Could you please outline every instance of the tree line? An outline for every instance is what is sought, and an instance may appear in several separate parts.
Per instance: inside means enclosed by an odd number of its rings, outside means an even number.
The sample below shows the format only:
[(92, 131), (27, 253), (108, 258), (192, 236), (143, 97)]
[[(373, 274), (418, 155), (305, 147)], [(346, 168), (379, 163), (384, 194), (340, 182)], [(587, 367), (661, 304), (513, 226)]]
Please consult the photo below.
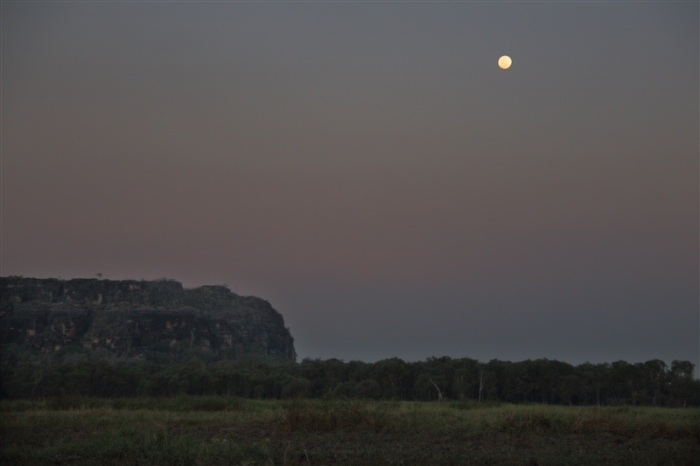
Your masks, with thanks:
[(432, 357), (424, 361), (408, 362), (395, 358), (369, 363), (331, 359), (305, 359), (299, 363), (257, 360), (222, 361), (208, 364), (198, 361), (169, 366), (146, 363), (138, 365), (113, 364), (101, 359), (89, 359), (74, 363), (57, 365), (30, 363), (3, 366), (0, 375), (0, 397), (12, 399), (26, 398), (35, 399), (59, 397), (155, 397), (185, 395), (213, 395), (265, 399), (304, 398), (354, 398), (423, 401), (459, 400), (476, 402), (535, 403), (573, 405), (639, 405), (676, 407), (700, 406), (700, 381), (693, 377), (694, 365), (687, 361), (673, 361), (670, 366), (658, 359), (640, 363), (618, 362), (574, 365), (554, 360), (542, 359), (513, 362), (494, 360), (485, 363), (469, 358)]

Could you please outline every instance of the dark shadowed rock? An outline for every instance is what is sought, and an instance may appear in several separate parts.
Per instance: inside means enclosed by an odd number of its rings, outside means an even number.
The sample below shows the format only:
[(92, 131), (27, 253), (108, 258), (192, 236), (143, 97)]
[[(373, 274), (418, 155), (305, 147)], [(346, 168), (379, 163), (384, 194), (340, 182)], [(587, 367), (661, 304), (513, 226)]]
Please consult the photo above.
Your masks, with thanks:
[(223, 286), (205, 286), (185, 290), (180, 282), (172, 280), (151, 281), (80, 279), (67, 280), (3, 277), (0, 281), (1, 300), (0, 323), (3, 362), (12, 364), (13, 360), (44, 360), (48, 362), (64, 362), (94, 355), (110, 360), (177, 363), (192, 359), (211, 360), (260, 357), (294, 361), (296, 357), (292, 337), (281, 315), (266, 301), (260, 298), (240, 296)]

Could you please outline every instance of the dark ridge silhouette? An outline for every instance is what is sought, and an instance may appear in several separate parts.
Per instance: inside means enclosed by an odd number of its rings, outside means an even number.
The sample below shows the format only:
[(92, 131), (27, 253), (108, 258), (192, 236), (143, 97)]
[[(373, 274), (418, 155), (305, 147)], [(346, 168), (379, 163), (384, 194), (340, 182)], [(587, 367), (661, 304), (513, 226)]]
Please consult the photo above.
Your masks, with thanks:
[(205, 286), (187, 290), (178, 281), (166, 279), (153, 281), (81, 279), (64, 280), (15, 277), (0, 277), (1, 304), (0, 309), (0, 334), (4, 364), (14, 361), (59, 363), (74, 362), (90, 357), (99, 357), (109, 361), (179, 363), (194, 359), (209, 361), (258, 357), (294, 361), (296, 357), (292, 337), (281, 315), (265, 300), (254, 297), (239, 296), (224, 286)]

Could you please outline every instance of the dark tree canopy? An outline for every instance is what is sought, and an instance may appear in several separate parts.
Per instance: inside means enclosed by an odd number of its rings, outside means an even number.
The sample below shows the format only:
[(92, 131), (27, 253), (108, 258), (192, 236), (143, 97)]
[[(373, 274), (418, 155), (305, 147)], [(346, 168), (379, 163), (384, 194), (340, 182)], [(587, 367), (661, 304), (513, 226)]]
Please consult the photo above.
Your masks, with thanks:
[(673, 361), (670, 368), (663, 361), (655, 360), (634, 364), (623, 361), (598, 364), (587, 363), (575, 366), (563, 362), (543, 359), (514, 362), (495, 360), (485, 363), (472, 359), (441, 357), (418, 362), (407, 362), (394, 358), (371, 363), (353, 361), (305, 359), (299, 363), (252, 359), (211, 362), (195, 361), (177, 365), (111, 363), (100, 359), (88, 359), (75, 363), (51, 365), (33, 363), (3, 364), (0, 391), (2, 398), (93, 397), (149, 397), (182, 395), (216, 395), (268, 399), (289, 398), (345, 398), (430, 401), (449, 400), (472, 402), (540, 403), (570, 405), (641, 405), (679, 407), (700, 405), (700, 382), (693, 377), (694, 365), (686, 361)]

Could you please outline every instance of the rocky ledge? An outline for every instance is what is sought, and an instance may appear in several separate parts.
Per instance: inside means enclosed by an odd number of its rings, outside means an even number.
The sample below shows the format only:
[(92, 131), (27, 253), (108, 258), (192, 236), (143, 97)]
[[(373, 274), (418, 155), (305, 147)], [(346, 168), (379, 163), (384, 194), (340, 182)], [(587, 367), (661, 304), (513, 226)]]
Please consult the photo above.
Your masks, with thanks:
[(154, 281), (77, 279), (67, 280), (12, 277), (0, 277), (0, 337), (3, 363), (26, 361), (68, 362), (94, 356), (116, 361), (132, 362), (179, 363), (193, 359), (209, 361), (255, 357), (294, 361), (296, 356), (290, 331), (285, 327), (282, 315), (263, 299), (237, 295), (224, 286), (206, 286), (186, 290), (178, 281), (165, 279)]

